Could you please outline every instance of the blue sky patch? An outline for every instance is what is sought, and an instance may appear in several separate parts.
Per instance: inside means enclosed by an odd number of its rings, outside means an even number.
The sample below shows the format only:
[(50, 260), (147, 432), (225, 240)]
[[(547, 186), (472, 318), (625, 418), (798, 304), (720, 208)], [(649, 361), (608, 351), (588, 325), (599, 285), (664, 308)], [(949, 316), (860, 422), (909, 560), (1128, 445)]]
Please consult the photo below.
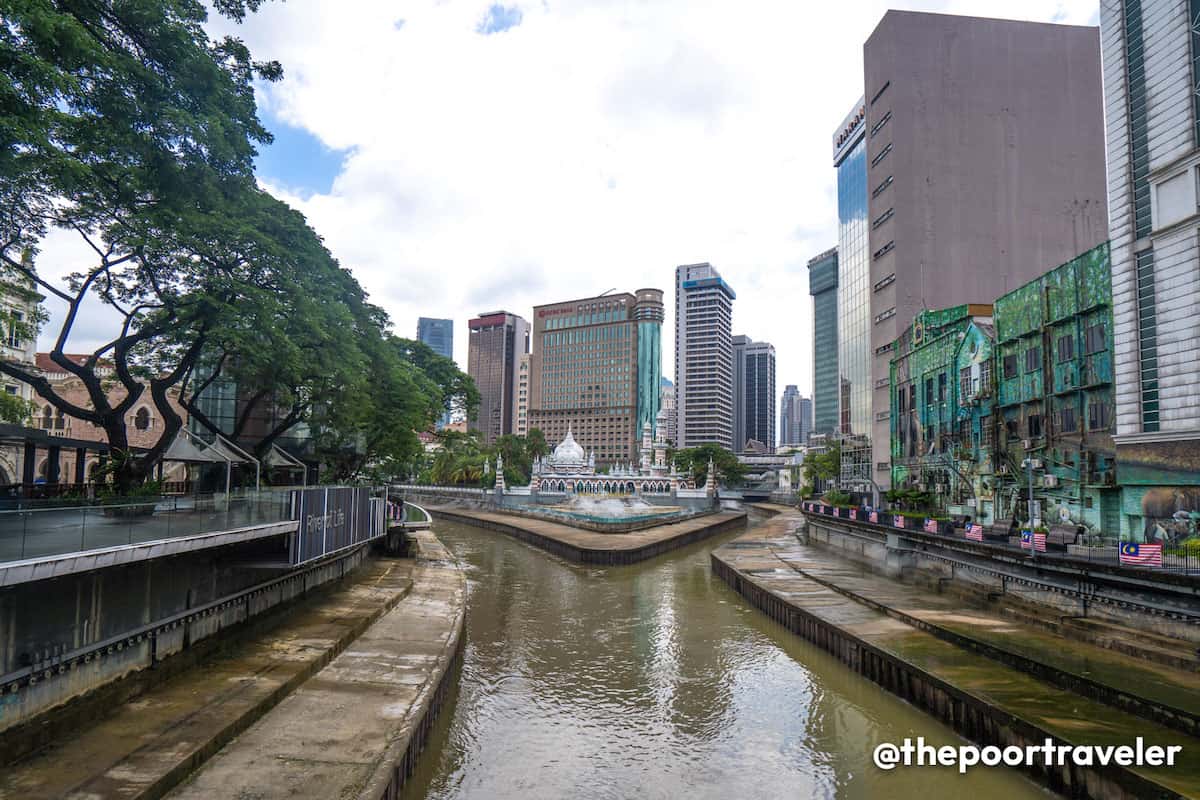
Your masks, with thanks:
[(520, 24), (523, 18), (521, 10), (517, 6), (506, 7), (494, 2), (489, 8), (487, 13), (477, 26), (476, 32), (485, 35), (502, 32)]
[(341, 171), (348, 150), (335, 150), (326, 146), (316, 137), (306, 130), (284, 123), (260, 107), (261, 121), (274, 136), (273, 144), (258, 147), (260, 151), (255, 160), (255, 172), (258, 177), (307, 198), (316, 193), (326, 194), (330, 191), (334, 180)]

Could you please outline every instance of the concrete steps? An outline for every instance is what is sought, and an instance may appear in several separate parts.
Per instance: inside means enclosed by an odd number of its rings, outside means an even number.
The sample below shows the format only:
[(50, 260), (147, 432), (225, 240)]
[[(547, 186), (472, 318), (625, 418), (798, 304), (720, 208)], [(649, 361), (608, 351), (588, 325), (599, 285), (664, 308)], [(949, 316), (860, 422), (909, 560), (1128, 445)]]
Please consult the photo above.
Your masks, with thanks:
[(117, 708), (103, 718), (0, 772), (0, 798), (35, 800), (55, 798), (159, 798), (324, 667), (390, 609), (394, 608), (411, 590), (408, 561), (382, 558), (358, 568), (349, 582), (315, 596), (289, 610), (278, 625), (258, 637), (233, 646), (219, 656), (194, 666)]

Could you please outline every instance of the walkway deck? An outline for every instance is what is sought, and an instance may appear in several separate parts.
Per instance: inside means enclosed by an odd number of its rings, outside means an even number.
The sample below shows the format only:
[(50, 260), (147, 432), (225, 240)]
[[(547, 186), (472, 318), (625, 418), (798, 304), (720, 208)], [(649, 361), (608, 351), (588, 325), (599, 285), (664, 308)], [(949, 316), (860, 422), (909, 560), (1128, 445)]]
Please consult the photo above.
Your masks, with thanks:
[(193, 769), (316, 672), (375, 621), (404, 598), (412, 586), (412, 562), (386, 558), (368, 563), (355, 574), (354, 583), (317, 595), (289, 612), (282, 623), (260, 636), (231, 648), (227, 653), (189, 669), (116, 709), (113, 713), (28, 760), (0, 771), (0, 798), (27, 799), (119, 797), (157, 797), (183, 779)]
[(572, 561), (584, 563), (614, 565), (635, 563), (707, 537), (745, 524), (748, 515), (742, 511), (723, 511), (646, 529), (625, 533), (597, 533), (554, 522), (496, 512), (459, 508), (426, 506), (435, 516), (474, 525), (507, 534)]
[[(976, 627), (988, 630), (979, 639), (1008, 636), (1008, 646), (1066, 669), (1078, 669), (1081, 662), (1065, 652), (1084, 653), (1089, 662), (1133, 667), (1118, 653), (1084, 651), (1079, 642), (1003, 633), (1022, 629), (1007, 619), (996, 625), (982, 614), (957, 609), (960, 619), (937, 598), (927, 604), (919, 593), (904, 591), (876, 575), (864, 576), (855, 565), (838, 566), (835, 557), (799, 543), (792, 531), (802, 516), (796, 511), (782, 513), (713, 553), (714, 569), (757, 606), (793, 630), (833, 653), (851, 668), (942, 719), (965, 736), (987, 744), (1039, 744), (1048, 736), (1064, 744), (1132, 745), (1139, 735), (1149, 744), (1184, 746), (1175, 768), (1055, 768), (1036, 776), (1057, 790), (1089, 797), (1200, 797), (1200, 740), (1044, 681), (895, 618), (876, 607), (849, 599), (844, 592), (857, 592), (880, 603), (953, 626), (960, 632)], [(1175, 688), (1154, 690), (1182, 707), (1192, 707), (1195, 686), (1187, 676), (1174, 676)], [(1155, 665), (1139, 665), (1126, 684), (1138, 689), (1160, 672)]]
[(431, 532), (420, 531), (410, 534), (420, 552), (411, 573), (413, 584), (411, 595), (354, 641), (353, 645), (222, 750), (170, 796), (190, 800), (222, 797), (267, 798), (378, 798), (392, 795), (402, 785), (456, 672), (452, 669), (461, 656), (466, 606), (466, 576)]

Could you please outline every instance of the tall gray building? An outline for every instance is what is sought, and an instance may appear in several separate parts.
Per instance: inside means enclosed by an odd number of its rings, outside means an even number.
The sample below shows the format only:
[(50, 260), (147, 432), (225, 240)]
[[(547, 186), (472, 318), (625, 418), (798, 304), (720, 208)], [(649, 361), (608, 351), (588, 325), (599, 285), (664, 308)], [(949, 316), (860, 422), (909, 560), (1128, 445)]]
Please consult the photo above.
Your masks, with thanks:
[(734, 353), (734, 447), (739, 452), (748, 449), (746, 445), (751, 440), (761, 443), (772, 453), (775, 448), (775, 352), (771, 344), (764, 342), (755, 342), (747, 336), (738, 335), (732, 337)]
[[(1099, 35), (1095, 28), (888, 10), (864, 46), (865, 117), (863, 124), (868, 208), (863, 223), (869, 238), (869, 283), (861, 288), (869, 311), (870, 432), (874, 481), (886, 489), (890, 474), (888, 377), (892, 343), (920, 310), (973, 302), (985, 304), (1105, 240), (1108, 234)], [(844, 271), (840, 290), (847, 292)]]
[(812, 400), (801, 396), (796, 385), (787, 385), (782, 395), (780, 409), (779, 434), (778, 441), (780, 446), (806, 444), (811, 430), (812, 416)]
[[(1200, 164), (1200, 35), (1197, 31), (1200, 3), (1174, 0), (1113, 0), (1100, 4), (1106, 105), (1112, 274), (1117, 481), (1124, 487), (1119, 517), (1103, 521), (1104, 530), (1129, 532), (1134, 538), (1179, 510), (1196, 512), (1200, 504), (1200, 397), (1197, 365), (1200, 359)], [(1167, 502), (1148, 502), (1153, 497), (1172, 498)]]
[(480, 432), (483, 443), (489, 445), (502, 435), (513, 433), (515, 417), (514, 400), (517, 391), (520, 356), (529, 352), (530, 338), (530, 324), (523, 318), (505, 311), (495, 311), (482, 314), (469, 321), (468, 373), (474, 380), (481, 399), (477, 419), (470, 423), (471, 429)]
[(734, 292), (709, 263), (677, 266), (675, 274), (675, 376), (678, 447), (682, 449), (713, 442), (731, 451), (734, 447), (733, 412), (733, 352), (731, 326)]
[[(453, 321), (449, 319), (419, 317), (417, 328), (417, 340), (427, 345), (436, 353), (453, 360)], [(450, 411), (446, 410), (439, 419), (437, 425), (439, 429), (444, 427), (452, 421)]]
[[(838, 252), (836, 246), (808, 261), (809, 279), (809, 292), (813, 299), (813, 364), (812, 433), (831, 434), (836, 430), (838, 421)], [(839, 191), (839, 205), (842, 198)]]
[(453, 360), (453, 321), (449, 319), (419, 317), (417, 328), (417, 340), (429, 346), (436, 353)]

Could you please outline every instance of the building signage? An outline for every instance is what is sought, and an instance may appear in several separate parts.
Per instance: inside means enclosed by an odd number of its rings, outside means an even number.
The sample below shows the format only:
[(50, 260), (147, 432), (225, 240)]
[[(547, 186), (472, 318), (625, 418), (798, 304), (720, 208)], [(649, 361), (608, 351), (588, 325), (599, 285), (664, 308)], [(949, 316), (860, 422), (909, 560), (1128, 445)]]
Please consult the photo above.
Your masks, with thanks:
[(833, 155), (835, 166), (844, 152), (858, 142), (862, 135), (862, 130), (865, 123), (865, 99), (860, 99), (853, 110), (844, 120), (833, 137)]
[(301, 564), (366, 540), (383, 531), (371, 511), (371, 489), (367, 487), (323, 487), (293, 491), (292, 495), (293, 513), (298, 522), (297, 531), (289, 547), (289, 561), (293, 564)]

